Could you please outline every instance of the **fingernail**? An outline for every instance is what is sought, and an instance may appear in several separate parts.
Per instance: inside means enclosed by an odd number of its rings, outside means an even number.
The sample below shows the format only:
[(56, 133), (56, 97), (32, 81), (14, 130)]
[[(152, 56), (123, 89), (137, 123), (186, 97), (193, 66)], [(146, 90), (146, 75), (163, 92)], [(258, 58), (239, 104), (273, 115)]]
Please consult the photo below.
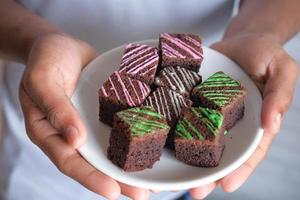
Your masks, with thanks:
[(275, 118), (274, 122), (275, 120), (274, 125), (274, 132), (276, 132), (277, 133), (280, 129), (282, 117), (280, 113), (276, 114)]
[(78, 129), (73, 126), (69, 126), (66, 130), (65, 135), (67, 142), (76, 148), (78, 148), (80, 145), (80, 136), (78, 130)]

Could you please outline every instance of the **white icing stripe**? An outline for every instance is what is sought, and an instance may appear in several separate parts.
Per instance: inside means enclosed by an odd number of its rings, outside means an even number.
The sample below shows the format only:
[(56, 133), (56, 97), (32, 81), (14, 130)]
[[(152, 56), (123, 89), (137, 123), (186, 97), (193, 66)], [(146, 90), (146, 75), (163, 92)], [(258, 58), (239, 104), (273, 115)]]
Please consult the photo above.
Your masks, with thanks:
[[(162, 93), (165, 105), (165, 106), (161, 108), (166, 111), (167, 115), (168, 116), (164, 116), (171, 121), (172, 120), (171, 115), (169, 108), (168, 103), (165, 92), (165, 90), (161, 89), (160, 88), (161, 93)], [(161, 105), (162, 107), (162, 104)]]
[[(169, 76), (170, 75), (166, 75), (168, 74), (163, 70), (161, 73), (163, 77), (167, 80), (167, 83), (170, 88), (172, 88), (173, 84), (170, 79)], [(176, 89), (176, 88), (177, 87), (173, 88)]]
[(176, 71), (172, 68), (168, 68), (167, 71), (169, 75), (166, 76), (167, 79), (169, 79), (169, 77), (174, 81), (175, 85), (179, 91), (180, 93), (185, 92), (185, 87), (182, 82), (182, 81), (178, 75), (177, 75)]
[(155, 93), (154, 91), (153, 95), (155, 100), (156, 107), (158, 110), (158, 112), (164, 116), (166, 116), (163, 109), (161, 111), (161, 108), (158, 103), (160, 101), (157, 99), (160, 97), (156, 95), (158, 94), (159, 96), (159, 93)]
[(180, 68), (179, 71), (180, 74), (182, 75), (184, 83), (185, 83), (186, 87), (188, 90), (192, 89), (192, 87), (196, 84), (195, 79), (195, 77), (193, 77), (192, 72), (184, 69), (182, 68)]
[(174, 96), (174, 92), (173, 92), (169, 90), (168, 93), (169, 91), (170, 100), (171, 98), (172, 107), (174, 111), (176, 116), (180, 115), (179, 114), (178, 105), (178, 101), (176, 97)]
[[(182, 72), (185, 71), (181, 68), (177, 68), (179, 69), (174, 69), (174, 73), (175, 73), (178, 74), (179, 80), (183, 86), (183, 88), (182, 92), (186, 92), (186, 89), (190, 88), (189, 87), (189, 82), (187, 81), (188, 77)], [(177, 70), (177, 73), (176, 72)]]

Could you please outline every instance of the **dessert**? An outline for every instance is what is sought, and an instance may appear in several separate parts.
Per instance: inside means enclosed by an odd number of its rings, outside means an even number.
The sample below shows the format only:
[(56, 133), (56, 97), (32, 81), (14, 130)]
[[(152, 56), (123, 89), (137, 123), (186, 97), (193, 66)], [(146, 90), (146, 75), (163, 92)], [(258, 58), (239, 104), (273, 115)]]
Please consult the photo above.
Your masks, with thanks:
[(237, 81), (233, 79), (229, 76), (222, 72), (217, 72), (211, 76), (205, 81), (199, 85), (194, 88), (192, 92), (192, 98), (194, 105), (206, 107), (219, 110), (224, 116), (224, 122), (226, 130), (232, 128), (238, 120), (242, 118), (244, 114), (244, 103), (246, 92), (242, 85)]
[(167, 121), (170, 126), (174, 126), (176, 123), (180, 115), (182, 108), (191, 106), (192, 102), (188, 99), (177, 93), (171, 90), (166, 89), (168, 88), (158, 87), (154, 92), (149, 95), (143, 104), (143, 105), (152, 107), (153, 108), (167, 119)]
[(121, 111), (115, 114), (109, 143), (108, 154), (108, 158), (115, 164), (119, 166), (126, 171), (139, 171), (148, 168), (152, 168), (153, 164), (160, 159), (161, 152), (165, 144), (169, 128), (164, 117), (155, 111), (150, 107), (136, 107)]
[(161, 33), (159, 39), (159, 47), (161, 51), (161, 68), (172, 66), (178, 66), (186, 68), (193, 71), (198, 72), (203, 58), (203, 51), (201, 45), (201, 40), (199, 36), (191, 34), (166, 33), (165, 33)]
[(155, 80), (155, 85), (168, 88), (184, 96), (185, 97), (189, 98), (190, 94), (190, 91), (197, 85), (201, 83), (201, 76), (196, 73), (196, 72), (180, 67), (176, 66), (177, 67), (167, 67), (160, 71), (158, 75)]
[(147, 45), (133, 44), (129, 44), (125, 47), (125, 51), (123, 55), (122, 60), (120, 64), (120, 68), (119, 72), (122, 74), (126, 74), (132, 78), (145, 82), (150, 85), (153, 83), (157, 69), (159, 59), (158, 52), (157, 48), (148, 46)]
[(153, 108), (167, 119), (167, 122), (171, 129), (168, 135), (166, 146), (170, 148), (170, 149), (174, 149), (174, 129), (177, 122), (180, 116), (182, 109), (186, 107), (190, 107), (193, 103), (188, 99), (177, 93), (173, 91), (163, 87), (159, 87), (150, 95), (149, 96), (143, 104), (144, 105), (149, 106)]
[(118, 72), (114, 72), (104, 83), (99, 90), (99, 98), (100, 108), (99, 117), (101, 121), (107, 124), (112, 125), (113, 117), (114, 113), (127, 108), (141, 105), (149, 94), (150, 93), (150, 89), (148, 85), (138, 80), (132, 79), (125, 75), (123, 75)]
[(218, 166), (221, 157), (224, 149), (224, 134), (225, 128), (223, 124), (223, 116), (221, 112), (212, 109), (199, 107), (192, 107), (184, 109), (181, 117), (176, 126), (174, 143), (175, 145), (175, 157), (179, 160), (187, 164), (196, 166), (205, 167), (213, 167)]

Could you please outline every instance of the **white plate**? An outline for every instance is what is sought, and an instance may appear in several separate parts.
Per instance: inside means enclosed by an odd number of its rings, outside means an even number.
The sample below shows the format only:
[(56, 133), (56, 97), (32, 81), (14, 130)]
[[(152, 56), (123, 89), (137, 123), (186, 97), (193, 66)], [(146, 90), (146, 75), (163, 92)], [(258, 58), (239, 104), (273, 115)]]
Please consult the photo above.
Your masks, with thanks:
[[(180, 162), (174, 157), (172, 152), (166, 149), (163, 152), (160, 161), (156, 162), (152, 169), (148, 169), (138, 172), (125, 172), (113, 164), (107, 159), (106, 154), (109, 142), (110, 128), (98, 120), (98, 90), (100, 86), (108, 77), (113, 71), (117, 70), (124, 50), (124, 45), (111, 50), (103, 54), (97, 58), (86, 67), (81, 76), (76, 90), (72, 98), (73, 103), (80, 113), (88, 129), (88, 139), (86, 144), (79, 149), (82, 156), (95, 167), (99, 170), (118, 181), (131, 185), (144, 188), (158, 190), (178, 190), (191, 188), (213, 182), (225, 176), (239, 167), (248, 159), (255, 149), (261, 139), (263, 132), (260, 123), (260, 115), (262, 100), (260, 93), (255, 85), (241, 68), (235, 63), (221, 54), (207, 47), (203, 47), (204, 53), (204, 60), (201, 67), (200, 72), (204, 80), (214, 73), (221, 70), (238, 80), (244, 85), (248, 93), (245, 104), (245, 116), (230, 131), (230, 135), (226, 137), (226, 146), (219, 166), (214, 168), (200, 168), (187, 165)], [(153, 46), (157, 46), (157, 39), (139, 42)]]

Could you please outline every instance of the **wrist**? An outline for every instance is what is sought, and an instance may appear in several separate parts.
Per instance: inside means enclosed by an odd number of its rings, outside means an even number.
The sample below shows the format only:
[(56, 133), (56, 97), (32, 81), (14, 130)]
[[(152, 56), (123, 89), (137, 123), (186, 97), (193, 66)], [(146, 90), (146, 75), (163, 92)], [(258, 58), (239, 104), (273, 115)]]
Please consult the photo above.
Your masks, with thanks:
[(36, 44), (45, 41), (48, 37), (56, 35), (64, 35), (64, 33), (57, 29), (53, 28), (54, 29), (46, 29), (34, 32), (35, 33), (30, 34), (30, 36), (25, 40), (24, 41), (23, 53), (21, 59), (22, 57), (22, 61), (26, 63), (28, 61), (30, 54), (30, 53)]
[(226, 31), (223, 37), (223, 40), (226, 39), (234, 37), (246, 36), (246, 35), (254, 37), (265, 37), (270, 39), (274, 42), (278, 44), (283, 45), (290, 36), (282, 30), (277, 30), (274, 28), (263, 27), (257, 26), (255, 22), (249, 22), (247, 25), (241, 26), (240, 18), (237, 15), (232, 21)]

